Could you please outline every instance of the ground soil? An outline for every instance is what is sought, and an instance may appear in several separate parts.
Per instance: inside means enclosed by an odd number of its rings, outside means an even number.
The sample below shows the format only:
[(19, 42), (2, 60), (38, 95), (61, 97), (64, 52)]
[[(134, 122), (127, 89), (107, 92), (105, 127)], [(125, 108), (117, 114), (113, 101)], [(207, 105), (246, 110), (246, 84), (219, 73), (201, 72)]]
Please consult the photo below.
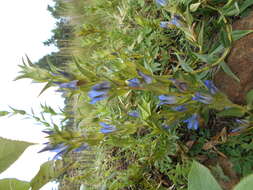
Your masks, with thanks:
[[(253, 33), (252, 33), (234, 42), (233, 47), (226, 61), (227, 64), (234, 73), (240, 78), (240, 83), (226, 74), (221, 70), (216, 73), (214, 77), (214, 81), (217, 87), (224, 93), (228, 96), (231, 101), (238, 104), (245, 104), (245, 96), (249, 90), (253, 89)], [(253, 30), (253, 10), (248, 16), (237, 21), (233, 25), (233, 30)]]

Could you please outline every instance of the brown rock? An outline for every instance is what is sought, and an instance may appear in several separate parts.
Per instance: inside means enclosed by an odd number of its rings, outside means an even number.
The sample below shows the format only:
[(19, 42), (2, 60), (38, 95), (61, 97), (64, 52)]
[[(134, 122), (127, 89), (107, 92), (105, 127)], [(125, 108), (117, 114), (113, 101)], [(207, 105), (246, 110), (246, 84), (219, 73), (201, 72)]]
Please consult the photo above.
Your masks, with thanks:
[[(240, 83), (226, 74), (221, 70), (216, 73), (214, 77), (214, 82), (219, 89), (229, 97), (229, 99), (235, 103), (241, 104), (245, 104), (245, 96), (249, 90), (253, 89), (253, 33), (250, 34), (233, 43), (233, 47), (226, 61), (227, 64), (236, 76), (240, 79)], [(233, 25), (233, 30), (253, 30), (253, 11), (249, 16), (237, 21)]]

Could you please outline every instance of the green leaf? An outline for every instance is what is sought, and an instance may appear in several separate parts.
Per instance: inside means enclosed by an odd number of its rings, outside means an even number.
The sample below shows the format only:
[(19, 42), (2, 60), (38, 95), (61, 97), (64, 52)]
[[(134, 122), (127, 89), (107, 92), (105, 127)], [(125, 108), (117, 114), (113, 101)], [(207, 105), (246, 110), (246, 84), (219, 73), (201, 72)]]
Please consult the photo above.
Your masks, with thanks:
[(26, 111), (13, 108), (9, 106), (10, 108), (11, 110), (12, 108), (13, 114), (17, 114), (24, 115), (26, 114)]
[(247, 94), (246, 96), (247, 104), (250, 104), (250, 106), (253, 102), (253, 90), (250, 90)]
[(81, 67), (82, 66), (78, 63), (81, 62), (76, 58), (75, 57), (74, 62), (79, 71), (86, 77), (92, 79), (96, 79), (99, 78), (95, 75), (97, 74), (95, 74), (89, 70), (85, 68)]
[(233, 41), (234, 41), (238, 40), (247, 35), (253, 32), (253, 30), (234, 30), (236, 31), (232, 31), (232, 35)]
[(252, 5), (253, 5), (253, 1), (251, 0), (245, 0), (244, 2), (240, 7), (240, 12), (242, 12), (247, 8)]
[(17, 141), (5, 139), (0, 137), (0, 173), (1, 173), (5, 170), (18, 159), (20, 155), (24, 152), (27, 147), (33, 144), (34, 143), (30, 143), (21, 141)]
[(32, 180), (30, 183), (30, 184), (32, 188), (31, 190), (38, 190), (46, 184), (51, 181), (55, 179), (64, 172), (64, 168), (59, 169), (59, 168), (57, 169), (56, 165), (59, 164), (61, 164), (61, 161), (57, 160), (59, 161), (48, 161), (41, 165), (40, 168), (39, 172), (36, 175)]
[(22, 181), (15, 179), (3, 179), (1, 180), (0, 181), (0, 189), (3, 190), (29, 190), (30, 186), (29, 182)]
[(39, 94), (39, 96), (49, 88), (52, 86), (52, 81), (49, 81), (43, 88)]
[(240, 80), (231, 70), (227, 64), (223, 61), (223, 62), (220, 63), (221, 66), (223, 70), (226, 74), (230, 76), (238, 82), (240, 82)]
[(252, 190), (253, 184), (253, 175), (250, 175), (250, 176), (243, 178), (239, 184), (235, 186), (234, 190)]
[(229, 38), (229, 34), (230, 35), (226, 30), (222, 28), (221, 31), (220, 38), (222, 45), (226, 48), (230, 46), (231, 46), (231, 42)]
[(201, 4), (202, 3), (193, 3), (195, 4), (191, 4), (190, 7), (190, 11), (193, 12), (197, 11), (197, 10)]
[(212, 175), (210, 171), (204, 166), (194, 161), (188, 177), (188, 190), (222, 190), (222, 189), (219, 185), (215, 179)]
[(0, 117), (2, 117), (7, 115), (11, 112), (5, 111), (0, 111)]
[(181, 58), (177, 53), (176, 55), (180, 65), (184, 71), (189, 72), (193, 72), (193, 69), (182, 59)]
[(214, 62), (215, 58), (211, 55), (205, 54), (193, 53), (197, 58), (203, 62), (207, 63), (211, 63)]
[(239, 117), (243, 116), (245, 113), (242, 109), (234, 107), (233, 108), (229, 108), (223, 111), (218, 113), (217, 116), (222, 117), (230, 116)]

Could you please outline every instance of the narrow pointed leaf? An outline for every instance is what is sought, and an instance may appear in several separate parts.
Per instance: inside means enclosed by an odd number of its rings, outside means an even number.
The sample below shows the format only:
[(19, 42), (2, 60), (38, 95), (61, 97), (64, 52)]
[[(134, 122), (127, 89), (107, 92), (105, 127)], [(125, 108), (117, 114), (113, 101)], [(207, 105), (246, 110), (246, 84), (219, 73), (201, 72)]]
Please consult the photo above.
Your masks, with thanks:
[(223, 62), (220, 63), (221, 66), (223, 70), (226, 74), (230, 76), (238, 82), (240, 82), (240, 80), (232, 71), (227, 64), (223, 61)]
[(39, 94), (38, 96), (39, 96), (49, 88), (51, 87), (52, 83), (52, 81), (49, 81), (43, 88)]

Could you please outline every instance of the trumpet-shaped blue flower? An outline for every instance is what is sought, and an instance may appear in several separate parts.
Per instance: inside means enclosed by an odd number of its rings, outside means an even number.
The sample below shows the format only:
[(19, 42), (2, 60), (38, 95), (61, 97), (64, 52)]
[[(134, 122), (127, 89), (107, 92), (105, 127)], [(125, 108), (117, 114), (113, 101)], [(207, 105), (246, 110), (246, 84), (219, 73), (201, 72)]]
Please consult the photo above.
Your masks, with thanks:
[(42, 132), (48, 135), (50, 135), (54, 134), (54, 131), (50, 130), (43, 130)]
[(100, 83), (93, 86), (92, 89), (93, 90), (100, 91), (105, 90), (109, 90), (111, 86), (112, 85), (108, 82), (106, 81), (101, 83)]
[(205, 94), (198, 92), (196, 92), (194, 97), (191, 99), (205, 104), (211, 104), (213, 100), (212, 96), (208, 95), (209, 94)]
[(176, 16), (175, 16), (169, 21), (161, 21), (160, 23), (160, 27), (163, 28), (169, 28), (171, 26), (181, 27), (181, 23), (178, 17)]
[(173, 25), (177, 27), (180, 27), (181, 25), (180, 21), (178, 16), (173, 16), (173, 18), (168, 22), (170, 22), (169, 25)]
[(163, 28), (169, 28), (169, 22), (167, 21), (161, 21), (160, 23), (160, 27)]
[(187, 123), (187, 128), (189, 129), (193, 129), (197, 130), (199, 126), (199, 122), (198, 121), (199, 117), (198, 114), (194, 113), (196, 114), (194, 114), (190, 117), (182, 122)]
[(103, 122), (98, 123), (103, 127), (100, 129), (100, 131), (101, 133), (106, 134), (114, 132), (116, 129), (116, 127), (112, 125), (107, 124)]
[(168, 104), (176, 104), (177, 103), (177, 99), (176, 96), (162, 95), (160, 95), (159, 98), (160, 101), (159, 106), (161, 105)]
[(138, 78), (135, 78), (127, 80), (129, 86), (132, 87), (139, 87), (140, 85), (140, 80)]
[(140, 115), (138, 111), (132, 111), (128, 113), (128, 115), (134, 117), (138, 118)]
[(167, 2), (167, 0), (156, 0), (156, 4), (159, 6), (166, 6)]
[(75, 152), (80, 152), (84, 150), (86, 150), (90, 147), (86, 144), (84, 144), (79, 147), (73, 150)]
[(60, 83), (59, 86), (61, 88), (66, 88), (76, 90), (77, 88), (78, 80), (74, 80), (66, 83)]
[(236, 128), (230, 131), (233, 132), (238, 132), (245, 129), (249, 126), (249, 121), (246, 120), (236, 119), (236, 123), (240, 125)]
[(176, 79), (168, 79), (172, 81), (172, 82), (175, 86), (176, 87), (178, 88), (180, 92), (184, 92), (184, 91), (188, 90), (188, 86), (186, 82), (183, 82)]
[(170, 108), (175, 111), (182, 112), (186, 111), (188, 109), (183, 105), (179, 105), (181, 106), (177, 106)]
[(205, 80), (204, 83), (205, 85), (208, 89), (211, 94), (216, 94), (218, 91), (217, 87), (214, 85), (213, 81), (209, 80)]
[(59, 144), (55, 145), (53, 145), (49, 143), (45, 143), (46, 145), (46, 147), (45, 147), (37, 153), (39, 153), (47, 151), (54, 152), (58, 153), (53, 157), (53, 160), (56, 160), (57, 159), (64, 154), (68, 152), (69, 146), (64, 143)]
[(138, 70), (137, 71), (138, 74), (141, 78), (142, 76), (142, 79), (146, 82), (144, 83), (151, 84), (152, 83), (152, 79), (153, 80), (151, 76), (147, 75), (142, 72)]
[(99, 101), (103, 100), (108, 97), (107, 96), (108, 92), (111, 87), (109, 82), (105, 82), (101, 83), (94, 85), (88, 93), (88, 95), (91, 99), (91, 104), (94, 104)]

